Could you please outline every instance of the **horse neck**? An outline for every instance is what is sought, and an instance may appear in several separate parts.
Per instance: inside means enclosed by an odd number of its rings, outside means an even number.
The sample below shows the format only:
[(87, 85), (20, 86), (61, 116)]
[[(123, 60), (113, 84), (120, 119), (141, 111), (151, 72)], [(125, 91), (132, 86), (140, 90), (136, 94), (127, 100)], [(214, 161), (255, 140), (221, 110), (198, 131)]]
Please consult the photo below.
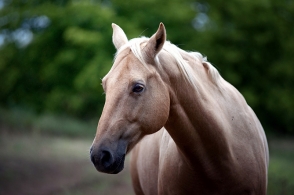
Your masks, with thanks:
[[(217, 162), (219, 157), (225, 158), (228, 157), (230, 152), (227, 141), (226, 123), (222, 122), (224, 114), (220, 108), (218, 101), (221, 101), (222, 97), (221, 91), (211, 81), (205, 68), (202, 63), (195, 63), (194, 59), (194, 64), (190, 64), (195, 71), (196, 77), (198, 78), (197, 89), (194, 88), (181, 73), (175, 73), (178, 68), (176, 67), (175, 63), (167, 62), (169, 67), (170, 68), (164, 70), (163, 77), (170, 90), (171, 103), (170, 108), (170, 115), (165, 127), (175, 142), (177, 146), (186, 159), (195, 166), (195, 163), (207, 161), (213, 163), (213, 161)], [(189, 56), (185, 56), (187, 60), (192, 61)], [(168, 66), (163, 64), (161, 68)]]

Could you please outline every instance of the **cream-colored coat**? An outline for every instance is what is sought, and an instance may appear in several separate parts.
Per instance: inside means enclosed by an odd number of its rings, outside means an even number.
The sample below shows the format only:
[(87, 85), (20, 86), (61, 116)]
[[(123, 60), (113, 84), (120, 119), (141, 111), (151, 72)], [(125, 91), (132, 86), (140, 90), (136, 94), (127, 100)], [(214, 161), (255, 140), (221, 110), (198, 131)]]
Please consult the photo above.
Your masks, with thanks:
[[(110, 173), (117, 173), (122, 161), (121, 151), (129, 152), (132, 148), (131, 169), (133, 183), (136, 194), (154, 195), (159, 194), (168, 194), (183, 195), (190, 194), (211, 195), (215, 194), (232, 195), (252, 194), (265, 195), (267, 186), (267, 172), (269, 159), (267, 142), (264, 131), (258, 119), (241, 94), (231, 85), (221, 78), (215, 68), (198, 53), (188, 53), (165, 41), (166, 33), (162, 23), (158, 30), (150, 39), (128, 41), (121, 28), (114, 24), (113, 42), (118, 51), (113, 67), (103, 79), (103, 84), (106, 94), (106, 103), (98, 125), (97, 132), (91, 151), (92, 160), (98, 170)], [(99, 153), (104, 153), (108, 150), (112, 160)], [(101, 159), (108, 159), (107, 163), (100, 163)], [(108, 147), (112, 149), (100, 149)]]

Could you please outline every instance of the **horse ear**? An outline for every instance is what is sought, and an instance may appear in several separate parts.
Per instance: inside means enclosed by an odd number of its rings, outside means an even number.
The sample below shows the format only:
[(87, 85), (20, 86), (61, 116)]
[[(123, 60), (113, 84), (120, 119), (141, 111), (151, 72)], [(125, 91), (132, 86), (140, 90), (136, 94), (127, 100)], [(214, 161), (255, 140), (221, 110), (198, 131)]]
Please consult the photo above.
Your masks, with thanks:
[(123, 45), (127, 43), (128, 41), (127, 37), (123, 30), (117, 25), (113, 23), (112, 22), (113, 33), (112, 40), (114, 45), (117, 50)]
[(163, 23), (160, 23), (159, 27), (157, 31), (149, 40), (143, 50), (147, 57), (148, 58), (154, 59), (157, 54), (159, 53), (163, 46), (166, 40), (166, 31)]

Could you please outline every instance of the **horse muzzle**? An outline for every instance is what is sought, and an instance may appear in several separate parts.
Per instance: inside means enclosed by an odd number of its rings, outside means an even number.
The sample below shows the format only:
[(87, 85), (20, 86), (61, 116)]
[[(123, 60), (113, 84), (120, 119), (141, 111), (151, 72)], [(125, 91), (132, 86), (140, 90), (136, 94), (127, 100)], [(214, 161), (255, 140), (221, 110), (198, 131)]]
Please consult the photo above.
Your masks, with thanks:
[(98, 147), (92, 146), (90, 150), (90, 157), (92, 162), (97, 170), (97, 171), (110, 174), (116, 174), (123, 170), (126, 152), (126, 148), (125, 144), (119, 143), (117, 146), (116, 150), (112, 150), (111, 147), (102, 146)]

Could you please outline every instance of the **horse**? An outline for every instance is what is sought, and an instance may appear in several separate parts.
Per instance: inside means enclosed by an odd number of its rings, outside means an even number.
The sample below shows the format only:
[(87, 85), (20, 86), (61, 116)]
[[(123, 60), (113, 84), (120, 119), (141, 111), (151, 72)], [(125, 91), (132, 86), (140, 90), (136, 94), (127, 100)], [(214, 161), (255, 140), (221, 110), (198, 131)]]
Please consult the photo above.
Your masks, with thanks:
[(238, 90), (222, 78), (216, 68), (199, 52), (188, 52), (183, 50), (166, 40), (166, 28), (161, 22), (158, 29), (150, 38), (142, 37), (129, 40), (123, 30), (117, 24), (112, 24), (113, 31), (112, 40), (114, 45), (117, 50), (112, 67), (102, 80), (102, 84), (105, 94), (105, 104), (97, 127), (97, 131), (90, 152), (90, 157), (96, 169), (100, 172), (111, 174), (118, 174), (124, 167), (125, 156), (131, 152), (130, 164), (133, 187), (136, 194), (152, 195), (159, 194), (166, 194), (237, 195), (250, 194), (265, 195), (267, 190), (267, 178), (269, 159), (268, 145), (265, 133), (261, 124), (254, 112)]

